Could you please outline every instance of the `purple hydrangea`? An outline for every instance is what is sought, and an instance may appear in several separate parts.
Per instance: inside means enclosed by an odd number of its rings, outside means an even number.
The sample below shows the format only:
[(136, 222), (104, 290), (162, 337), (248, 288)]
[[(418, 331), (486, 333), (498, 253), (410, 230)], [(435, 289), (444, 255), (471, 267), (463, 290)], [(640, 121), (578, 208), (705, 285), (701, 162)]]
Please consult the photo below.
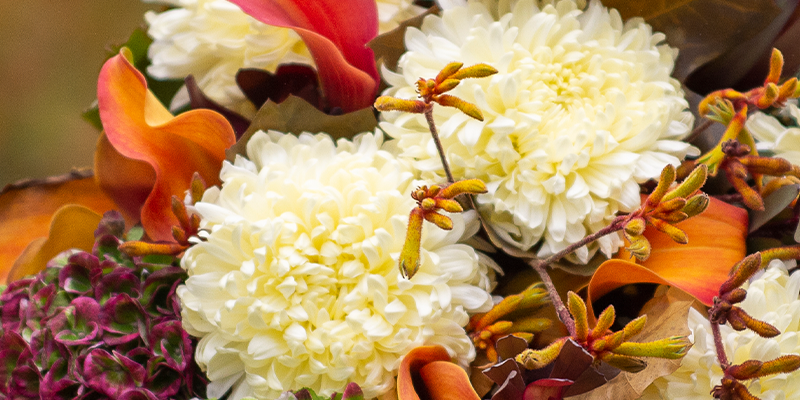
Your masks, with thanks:
[(157, 255), (129, 258), (118, 249), (125, 236), (124, 222), (117, 212), (108, 212), (95, 233), (96, 240), (92, 253), (73, 251), (62, 253), (48, 263), (47, 268), (36, 276), (10, 283), (0, 297), (0, 398), (27, 399), (108, 399), (134, 400), (205, 397), (206, 379), (193, 360), (193, 352), (196, 344), (182, 328), (180, 318), (180, 305), (174, 289), (186, 279), (186, 273), (180, 268), (176, 257)]

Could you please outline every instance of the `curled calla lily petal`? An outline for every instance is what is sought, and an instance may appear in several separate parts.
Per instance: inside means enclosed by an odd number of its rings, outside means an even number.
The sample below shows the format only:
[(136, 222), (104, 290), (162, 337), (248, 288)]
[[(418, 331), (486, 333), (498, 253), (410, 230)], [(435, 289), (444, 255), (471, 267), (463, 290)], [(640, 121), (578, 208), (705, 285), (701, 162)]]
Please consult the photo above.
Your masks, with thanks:
[[(67, 175), (36, 181), (30, 181), (9, 185), (0, 192), (0, 284), (13, 281), (23, 276), (16, 272), (9, 276), (12, 267), (26, 248), (36, 239), (38, 247), (43, 245), (51, 228), (51, 218), (56, 211), (67, 204), (80, 204), (99, 214), (115, 208), (114, 202), (103, 193), (95, 182), (90, 171), (76, 171)], [(93, 230), (98, 224), (94, 221), (94, 226)]]
[[(193, 110), (173, 117), (147, 88), (145, 78), (126, 58), (127, 49), (123, 48), (118, 55), (108, 60), (101, 70), (98, 85), (98, 103), (100, 116), (108, 141), (123, 157), (148, 163), (155, 172), (155, 182), (141, 210), (141, 222), (148, 235), (155, 240), (172, 240), (171, 227), (179, 222), (171, 213), (171, 196), (176, 195), (182, 198), (185, 190), (189, 188), (194, 172), (198, 172), (205, 181), (212, 185), (219, 183), (218, 175), (225, 156), (225, 150), (235, 142), (234, 131), (224, 117), (211, 110)], [(124, 186), (142, 179), (135, 174), (142, 170), (140, 165), (127, 171), (116, 171), (119, 190), (111, 190), (107, 192), (119, 202), (126, 202)], [(109, 153), (99, 152), (96, 164), (114, 163), (103, 158)]]
[(124, 156), (117, 151), (109, 141), (104, 132), (99, 135), (96, 145), (94, 161), (95, 179), (100, 188), (115, 201), (119, 210), (127, 220), (136, 222), (140, 220), (141, 210), (155, 183), (155, 172), (152, 166), (146, 162), (134, 160)]
[(317, 0), (313, 1), (299, 0), (230, 0), (241, 7), (244, 12), (269, 25), (291, 28), (301, 36), (314, 59), (319, 75), (321, 84), (329, 106), (341, 107), (346, 113), (371, 106), (378, 88), (379, 78), (372, 50), (365, 45), (378, 34), (378, 19), (377, 6), (375, 0)]
[(436, 400), (479, 400), (480, 398), (474, 390), (466, 373), (462, 368), (450, 361), (451, 359), (446, 350), (440, 346), (421, 346), (412, 350), (404, 357), (398, 372), (397, 383), (397, 394), (399, 400), (420, 400), (420, 394), (418, 394), (414, 385), (414, 381), (425, 386), (426, 393), (422, 396)]
[(62, 207), (52, 216), (48, 238), (34, 239), (15, 262), (8, 274), (8, 281), (14, 281), (29, 275), (35, 274), (45, 269), (47, 262), (60, 253), (70, 249), (79, 249), (87, 252), (91, 251), (95, 241), (94, 232), (101, 220), (102, 216), (88, 208), (79, 205), (71, 204)]
[(640, 265), (631, 261), (628, 253), (622, 249), (616, 259), (606, 261), (598, 268), (588, 286), (589, 304), (614, 289), (627, 284), (638, 283), (654, 283), (671, 285), (679, 288), (690, 294), (705, 305), (712, 305), (714, 295), (718, 294), (720, 285), (727, 279), (732, 266), (742, 259), (746, 253), (746, 245), (745, 241), (748, 225), (748, 216), (746, 210), (727, 204), (712, 197), (709, 206), (704, 213), (676, 225), (688, 235), (689, 243), (684, 245), (676, 243), (667, 235), (649, 227), (644, 235), (652, 245), (651, 256)]

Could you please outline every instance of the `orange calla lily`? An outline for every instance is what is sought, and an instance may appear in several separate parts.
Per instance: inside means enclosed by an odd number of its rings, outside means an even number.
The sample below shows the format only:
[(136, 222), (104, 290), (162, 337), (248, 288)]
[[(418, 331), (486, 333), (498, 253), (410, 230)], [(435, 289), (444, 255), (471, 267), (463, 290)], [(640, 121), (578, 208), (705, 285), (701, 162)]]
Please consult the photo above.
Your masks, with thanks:
[(709, 207), (702, 213), (676, 225), (688, 235), (689, 243), (685, 245), (675, 243), (669, 236), (649, 227), (644, 234), (652, 246), (650, 257), (640, 265), (630, 261), (630, 254), (623, 250), (618, 254), (617, 258), (604, 262), (595, 272), (589, 284), (588, 291), (589, 304), (614, 289), (627, 284), (638, 283), (654, 283), (671, 285), (681, 289), (690, 294), (705, 305), (711, 305), (714, 297), (718, 292), (720, 285), (726, 280), (733, 265), (745, 257), (746, 253), (745, 239), (748, 227), (748, 214), (745, 210), (712, 198)]
[[(78, 204), (86, 207), (98, 215), (115, 208), (113, 201), (100, 190), (90, 173), (77, 171), (65, 176), (50, 178), (43, 180), (7, 186), (0, 194), (0, 285), (17, 279), (25, 274), (39, 272), (31, 270), (14, 268), (14, 274), (9, 274), (12, 267), (23, 252), (35, 239), (39, 246), (43, 245), (46, 237), (51, 229), (51, 218), (56, 211), (68, 204)], [(67, 224), (66, 236), (75, 235), (70, 226), (74, 224), (76, 228), (93, 224), (96, 229), (97, 223), (88, 212), (81, 217), (71, 219), (72, 224)], [(56, 253), (71, 248), (62, 246), (52, 247)], [(36, 253), (27, 252), (31, 255)]]
[(35, 274), (45, 269), (48, 262), (54, 257), (65, 250), (76, 249), (87, 251), (91, 251), (95, 241), (94, 233), (103, 217), (99, 214), (81, 205), (70, 204), (62, 207), (52, 216), (48, 237), (36, 239), (29, 244), (13, 265), (8, 275), (8, 281), (14, 281), (29, 275)]
[[(418, 400), (422, 399), (445, 400), (479, 400), (480, 396), (475, 392), (465, 371), (460, 367), (450, 361), (450, 357), (445, 349), (440, 346), (422, 346), (412, 350), (404, 357), (399, 370), (397, 380), (397, 392), (399, 400)], [(424, 390), (424, 393), (418, 393), (416, 389)], [(415, 380), (419, 386), (415, 388)]]
[[(129, 61), (130, 52), (123, 48), (118, 55), (108, 60), (101, 70), (98, 85), (98, 106), (106, 138), (118, 155), (113, 154), (101, 138), (98, 144), (95, 163), (102, 168), (100, 181), (107, 194), (119, 204), (131, 209), (131, 197), (141, 193), (142, 187), (149, 177), (141, 162), (149, 164), (155, 175), (155, 181), (141, 209), (141, 222), (149, 237), (155, 240), (172, 241), (171, 226), (179, 224), (171, 211), (171, 196), (176, 195), (182, 198), (185, 190), (189, 188), (194, 172), (198, 172), (205, 181), (211, 185), (219, 183), (218, 175), (225, 156), (225, 150), (235, 143), (234, 130), (223, 116), (211, 110), (198, 109), (174, 116), (164, 107), (148, 89), (145, 78)], [(117, 179), (104, 179), (112, 175)]]

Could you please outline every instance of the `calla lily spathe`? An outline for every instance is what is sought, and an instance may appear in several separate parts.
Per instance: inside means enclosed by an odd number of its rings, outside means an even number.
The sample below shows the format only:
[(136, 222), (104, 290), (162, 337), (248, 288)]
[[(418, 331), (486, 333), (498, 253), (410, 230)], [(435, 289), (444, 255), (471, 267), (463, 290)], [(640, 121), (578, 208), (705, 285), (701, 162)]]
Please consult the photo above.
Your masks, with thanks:
[(155, 173), (154, 183), (141, 208), (141, 222), (148, 236), (155, 240), (172, 240), (171, 227), (179, 222), (171, 213), (171, 197), (175, 195), (182, 199), (189, 186), (193, 175), (196, 171), (209, 185), (218, 184), (218, 177), (225, 155), (225, 150), (235, 143), (234, 131), (223, 116), (211, 110), (200, 109), (173, 116), (148, 89), (145, 78), (130, 62), (128, 49), (123, 48), (120, 54), (109, 59), (102, 68), (98, 83), (98, 104), (101, 119), (109, 146), (104, 143), (101, 136), (94, 164), (105, 166), (98, 170), (98, 179), (107, 194), (130, 213), (139, 204), (130, 201), (130, 196), (141, 193), (151, 175), (146, 174), (145, 162)]

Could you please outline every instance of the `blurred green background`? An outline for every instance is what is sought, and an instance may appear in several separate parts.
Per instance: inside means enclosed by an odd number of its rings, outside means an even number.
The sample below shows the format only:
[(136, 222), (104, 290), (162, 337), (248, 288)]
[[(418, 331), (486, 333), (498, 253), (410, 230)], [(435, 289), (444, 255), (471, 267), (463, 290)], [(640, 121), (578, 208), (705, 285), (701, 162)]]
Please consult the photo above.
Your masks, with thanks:
[(143, 13), (158, 6), (135, 0), (30, 0), (22, 2), (0, 0), (0, 58), (0, 159), (0, 188), (22, 178), (39, 178), (67, 173), (72, 167), (91, 167), (94, 147), (98, 132), (81, 118), (82, 111), (89, 107), (96, 97), (96, 79), (109, 45), (123, 43), (133, 29), (144, 24)]

